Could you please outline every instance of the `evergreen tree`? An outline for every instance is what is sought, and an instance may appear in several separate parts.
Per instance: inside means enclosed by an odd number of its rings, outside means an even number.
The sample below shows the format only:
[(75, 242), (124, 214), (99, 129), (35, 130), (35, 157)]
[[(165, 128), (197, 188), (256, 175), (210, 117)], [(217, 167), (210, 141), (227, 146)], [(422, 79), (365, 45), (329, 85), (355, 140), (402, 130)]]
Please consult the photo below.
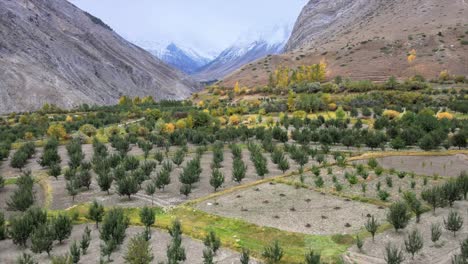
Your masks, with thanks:
[(80, 247), (83, 255), (85, 255), (87, 254), (87, 250), (90, 244), (91, 240), (91, 231), (88, 226), (86, 226), (82, 236), (82, 238), (80, 242)]
[(456, 235), (456, 232), (460, 230), (462, 228), (463, 224), (463, 219), (459, 214), (458, 212), (451, 210), (449, 213), (448, 217), (446, 220), (444, 217), (444, 225), (447, 230), (453, 232), (455, 238)]
[(150, 196), (151, 196), (151, 200), (153, 206), (154, 203), (154, 195), (156, 191), (156, 184), (153, 180), (152, 182), (148, 183), (145, 188), (145, 193)]
[(65, 214), (59, 214), (53, 221), (53, 225), (56, 241), (57, 239), (61, 245), (62, 241), (70, 237), (73, 227), (71, 219)]
[(165, 191), (164, 190), (165, 186), (169, 185), (171, 181), (170, 175), (170, 171), (165, 169), (162, 169), (157, 175), (155, 182), (158, 189)]
[(209, 248), (205, 248), (203, 251), (203, 264), (214, 264), (213, 257), (214, 257), (213, 254), (212, 250)]
[(212, 175), (210, 180), (210, 184), (214, 189), (215, 193), (217, 190), (217, 189), (223, 185), (225, 178), (224, 180), (224, 176), (222, 173), (219, 169), (216, 168), (212, 170)]
[(422, 191), (421, 194), (422, 199), (431, 205), (433, 209), (433, 213), (435, 214), (435, 212), (436, 208), (443, 205), (443, 200), (441, 197), (441, 191), (440, 187), (433, 187)]
[(411, 232), (407, 235), (409, 236), (404, 240), (406, 251), (412, 255), (412, 259), (414, 259), (414, 255), (418, 252), (423, 248), (423, 238), (422, 236), (417, 229), (416, 229)]
[(80, 258), (81, 251), (79, 246), (78, 245), (76, 241), (74, 241), (70, 246), (69, 252), (70, 252), (71, 259), (74, 264), (77, 264), (79, 262)]
[(416, 223), (419, 223), (420, 221), (420, 217), (421, 215), (424, 211), (422, 203), (417, 199), (416, 195), (412, 192), (405, 192), (403, 197), (411, 211), (416, 215)]
[(248, 249), (242, 248), (242, 250), (240, 260), (241, 264), (249, 264), (250, 258), (250, 251)]
[(314, 251), (310, 250), (305, 256), (305, 264), (320, 264), (321, 262), (321, 256), (320, 254), (316, 254)]
[(284, 157), (279, 161), (278, 166), (278, 167), (283, 173), (284, 174), (290, 167), (289, 163), (286, 157), (282, 156)]
[(101, 191), (107, 192), (108, 196), (110, 193), (110, 189), (112, 185), (113, 181), (113, 178), (109, 171), (104, 173), (100, 173), (98, 174), (96, 179)]
[(42, 224), (33, 231), (31, 237), (31, 251), (39, 254), (45, 251), (50, 257), (50, 253), (53, 247), (53, 243), (55, 239), (54, 229), (52, 225), (50, 224)]
[(22, 216), (16, 216), (10, 219), (8, 232), (14, 244), (16, 244), (22, 246), (26, 246), (26, 243), (34, 228), (35, 227), (33, 221), (30, 216), (24, 215)]
[(142, 208), (140, 212), (140, 221), (144, 224), (146, 231), (146, 232), (148, 235), (147, 239), (151, 238), (151, 227), (155, 222), (155, 211), (151, 208), (145, 206), (145, 207)]
[(380, 225), (375, 218), (373, 214), (369, 219), (368, 217), (367, 223), (365, 225), (366, 230), (370, 233), (371, 233), (373, 242), (374, 242), (375, 235)]
[(96, 228), (98, 228), (99, 222), (101, 222), (104, 215), (104, 207), (95, 200), (94, 200), (92, 204), (90, 206), (88, 210), (88, 218), (92, 220), (96, 223)]
[(440, 224), (436, 223), (438, 224), (433, 223), (432, 225), (431, 223), (431, 241), (434, 243), (436, 243), (440, 238), (442, 234), (442, 230)]
[(169, 234), (170, 234), (172, 238), (171, 242), (168, 246), (167, 248), (167, 252), (168, 264), (177, 264), (181, 262), (186, 260), (186, 258), (185, 249), (181, 246), (182, 242), (182, 234), (180, 222), (176, 219), (169, 230)]
[(27, 253), (22, 253), (17, 259), (15, 263), (18, 264), (36, 264), (38, 263), (34, 258), (33, 256)]
[(262, 255), (267, 261), (268, 264), (272, 264), (279, 263), (281, 260), (283, 256), (283, 250), (279, 244), (278, 240), (277, 242), (276, 240), (272, 245), (265, 247), (263, 252)]
[(121, 196), (125, 195), (127, 196), (130, 201), (131, 199), (131, 195), (135, 194), (139, 191), (139, 187), (138, 182), (134, 176), (135, 175), (128, 175), (117, 181), (117, 191)]
[(117, 246), (122, 244), (125, 237), (125, 232), (128, 226), (129, 222), (128, 218), (124, 214), (123, 210), (119, 208), (115, 208), (110, 210), (104, 217), (100, 230), (100, 239), (107, 243), (107, 242), (112, 241)]
[(385, 246), (385, 254), (384, 258), (387, 264), (402, 264), (405, 259), (401, 250), (392, 244), (390, 243)]
[(124, 257), (125, 261), (125, 263), (134, 264), (150, 264), (154, 258), (150, 248), (150, 242), (146, 240), (143, 236), (139, 235), (137, 235), (130, 240), (127, 251)]
[(204, 245), (208, 248), (216, 255), (216, 253), (220, 247), (221, 245), (220, 239), (217, 237), (214, 231), (210, 231), (207, 235), (204, 240)]
[(235, 158), (233, 162), (233, 168), (232, 177), (235, 182), (239, 183), (245, 178), (246, 170), (247, 172), (247, 167), (241, 158)]
[(411, 217), (411, 215), (406, 204), (403, 202), (395, 202), (390, 206), (389, 211), (387, 215), (387, 221), (392, 224), (396, 231), (397, 231), (406, 227)]

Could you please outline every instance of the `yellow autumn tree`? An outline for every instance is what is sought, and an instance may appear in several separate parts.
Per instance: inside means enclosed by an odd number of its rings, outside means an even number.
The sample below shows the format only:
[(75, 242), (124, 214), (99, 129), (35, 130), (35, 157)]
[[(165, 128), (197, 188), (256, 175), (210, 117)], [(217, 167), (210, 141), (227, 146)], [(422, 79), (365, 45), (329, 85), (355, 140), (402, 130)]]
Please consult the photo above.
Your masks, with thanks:
[(230, 116), (229, 119), (229, 123), (232, 125), (238, 125), (240, 123), (240, 119), (238, 115), (232, 115), (234, 116)]
[(295, 111), (295, 94), (291, 89), (290, 91), (289, 89), (287, 102), (288, 110), (291, 112)]
[(67, 135), (66, 131), (63, 125), (61, 124), (53, 124), (51, 125), (50, 125), (47, 131), (47, 134), (52, 137), (56, 137), (58, 139), (62, 139), (66, 137)]
[(453, 119), (453, 115), (451, 113), (445, 112), (441, 112), (436, 115), (436, 116), (439, 120), (446, 119), (451, 120)]
[(239, 84), (239, 82), (236, 82), (233, 91), (234, 89), (234, 93), (238, 95), (239, 93), (240, 95), (241, 90)]
[(411, 64), (417, 57), (417, 53), (415, 49), (412, 49), (409, 53), (408, 57), (407, 58), (409, 64)]
[(67, 123), (73, 122), (73, 117), (69, 115), (68, 114), (65, 120)]
[(168, 134), (172, 134), (175, 130), (175, 125), (172, 123), (168, 123), (164, 125), (164, 132)]

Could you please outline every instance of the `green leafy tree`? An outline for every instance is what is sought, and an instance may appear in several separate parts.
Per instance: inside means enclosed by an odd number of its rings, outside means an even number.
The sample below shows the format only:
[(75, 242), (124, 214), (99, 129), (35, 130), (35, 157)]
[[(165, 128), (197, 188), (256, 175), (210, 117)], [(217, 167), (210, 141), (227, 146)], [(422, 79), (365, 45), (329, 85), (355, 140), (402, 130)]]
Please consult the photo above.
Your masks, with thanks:
[(151, 238), (151, 227), (155, 222), (155, 213), (154, 209), (150, 208), (145, 206), (145, 207), (142, 208), (140, 212), (140, 221), (144, 224), (146, 231), (146, 232), (148, 235), (148, 239)]
[(45, 252), (50, 256), (50, 251), (51, 253), (53, 247), (53, 243), (55, 239), (55, 233), (53, 226), (50, 224), (42, 224), (33, 231), (31, 235), (31, 250), (32, 252), (40, 254), (40, 253)]
[(150, 246), (150, 242), (146, 240), (143, 236), (137, 235), (131, 239), (128, 245), (126, 254), (124, 255), (125, 263), (134, 264), (150, 264), (153, 260), (153, 255)]
[(405, 192), (403, 197), (405, 201), (410, 209), (416, 216), (416, 223), (419, 223), (420, 221), (420, 217), (424, 211), (422, 203), (417, 199), (416, 195), (412, 192)]
[(181, 149), (179, 149), (175, 154), (172, 159), (173, 163), (179, 167), (181, 167), (179, 166), (183, 163), (185, 156), (185, 152)]
[(145, 193), (150, 196), (151, 196), (151, 200), (152, 206), (154, 203), (154, 195), (156, 191), (156, 183), (153, 181), (151, 182), (150, 183), (146, 185), (145, 189)]
[(59, 214), (53, 221), (53, 225), (56, 241), (57, 239), (61, 245), (62, 241), (70, 237), (72, 229), (73, 229), (72, 221), (68, 215), (64, 214)]
[(158, 173), (155, 181), (157, 188), (164, 191), (165, 186), (169, 185), (171, 181), (170, 175), (170, 171), (165, 169), (163, 169), (159, 172)]
[(240, 183), (245, 178), (246, 170), (247, 172), (247, 167), (241, 158), (235, 158), (233, 162), (233, 168), (232, 177), (235, 182)]
[(105, 173), (100, 173), (98, 174), (96, 179), (101, 191), (107, 192), (108, 196), (110, 193), (110, 189), (112, 185), (113, 181), (113, 178), (110, 172), (103, 172)]
[(167, 252), (168, 264), (177, 264), (181, 262), (186, 260), (186, 257), (185, 250), (182, 246), (182, 232), (180, 222), (177, 220), (175, 220), (172, 225), (168, 231), (172, 238), (171, 242), (168, 246), (167, 248)]
[(452, 180), (451, 180), (447, 182), (441, 187), (441, 195), (443, 199), (443, 200), (447, 201), (450, 207), (453, 207), (454, 202), (460, 199), (461, 194), (460, 189), (460, 187), (456, 181)]
[(87, 251), (91, 241), (91, 231), (88, 226), (86, 226), (84, 231), (82, 235), (82, 237), (80, 243), (80, 247), (83, 255), (86, 255), (87, 253)]
[(61, 166), (58, 164), (54, 164), (50, 165), (48, 172), (49, 175), (53, 177), (57, 180), (58, 178), (58, 176), (60, 176), (62, 172)]
[(441, 188), (439, 187), (432, 187), (421, 192), (421, 196), (423, 200), (430, 204), (433, 209), (433, 213), (435, 214), (436, 208), (442, 206), (443, 206), (443, 200), (441, 196)]
[(98, 228), (99, 224), (99, 222), (101, 222), (104, 215), (104, 207), (95, 200), (94, 200), (92, 204), (90, 206), (88, 210), (88, 218), (92, 220), (96, 223), (96, 228)]
[(290, 167), (289, 163), (287, 159), (287, 158), (283, 156), (283, 158), (279, 161), (278, 166), (278, 167), (284, 174)]
[(128, 175), (117, 181), (117, 191), (120, 195), (124, 196), (124, 195), (128, 197), (129, 200), (131, 200), (131, 195), (136, 194), (139, 190), (139, 185), (137, 179), (132, 175)]
[(14, 217), (10, 219), (8, 232), (14, 244), (16, 244), (22, 246), (26, 246), (26, 243), (32, 232), (35, 227), (32, 218), (27, 215), (22, 215), (24, 216), (14, 216)]
[(407, 237), (404, 241), (406, 251), (412, 255), (412, 259), (414, 259), (414, 255), (418, 252), (423, 248), (423, 238), (419, 231), (416, 229), (409, 233)]
[(180, 193), (186, 196), (187, 197), (189, 196), (192, 191), (192, 189), (191, 185), (187, 184), (182, 184), (184, 185), (181, 185), (180, 189)]
[(389, 211), (387, 215), (387, 221), (391, 224), (392, 224), (396, 231), (400, 229), (404, 229), (408, 224), (411, 217), (408, 207), (405, 202), (395, 202), (390, 206)]
[(100, 237), (104, 242), (113, 241), (117, 246), (122, 244), (125, 237), (125, 233), (129, 223), (128, 219), (125, 215), (123, 210), (119, 208), (115, 208), (108, 211), (103, 220), (101, 225), (100, 232)]
[(215, 193), (219, 187), (220, 188), (223, 184), (225, 180), (223, 173), (219, 170), (219, 169), (215, 168), (212, 170), (212, 174), (210, 180), (210, 184), (214, 189)]
[(9, 201), (6, 202), (10, 210), (21, 211), (25, 211), (34, 204), (35, 199), (33, 189), (34, 180), (33, 179), (30, 170), (22, 174), (18, 179), (16, 183), (17, 187), (18, 187), (10, 197)]
[(79, 262), (81, 253), (80, 247), (78, 245), (76, 241), (74, 241), (70, 246), (69, 252), (73, 263), (76, 264)]

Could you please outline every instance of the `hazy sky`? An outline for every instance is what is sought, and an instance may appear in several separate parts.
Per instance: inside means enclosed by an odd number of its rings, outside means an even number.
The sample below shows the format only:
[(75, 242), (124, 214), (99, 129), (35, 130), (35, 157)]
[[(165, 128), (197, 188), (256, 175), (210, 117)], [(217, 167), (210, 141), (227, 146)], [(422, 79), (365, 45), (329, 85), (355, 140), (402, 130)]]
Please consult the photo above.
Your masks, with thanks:
[(292, 26), (307, 0), (69, 0), (79, 7), (100, 18), (120, 34), (129, 40), (136, 41), (164, 42), (171, 41), (204, 52), (218, 52), (234, 43), (239, 39), (251, 38), (259, 32), (270, 31), (274, 28)]

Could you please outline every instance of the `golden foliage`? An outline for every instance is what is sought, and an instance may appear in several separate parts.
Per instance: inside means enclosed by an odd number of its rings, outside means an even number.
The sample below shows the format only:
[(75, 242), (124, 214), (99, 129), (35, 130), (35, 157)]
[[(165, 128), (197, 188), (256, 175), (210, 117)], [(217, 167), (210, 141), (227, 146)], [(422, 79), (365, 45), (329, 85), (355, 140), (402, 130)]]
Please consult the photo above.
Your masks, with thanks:
[(414, 49), (410, 51), (408, 57), (407, 56), (408, 63), (412, 64), (411, 63), (417, 58), (417, 53), (415, 49)]
[(47, 134), (50, 136), (56, 137), (58, 139), (62, 139), (66, 137), (67, 135), (66, 131), (63, 125), (61, 124), (53, 124), (51, 125), (50, 125), (47, 131)]
[(240, 117), (237, 115), (233, 115), (229, 117), (229, 123), (232, 125), (238, 125), (240, 122)]
[(69, 115), (68, 114), (65, 120), (68, 124), (69, 123), (73, 122), (73, 117)]
[(441, 112), (436, 115), (437, 119), (441, 120), (444, 119), (452, 120), (454, 117), (451, 113), (447, 112)]
[(394, 119), (400, 116), (400, 113), (398, 111), (392, 110), (386, 110), (383, 112), (383, 116), (385, 116), (389, 118), (390, 119)]
[(164, 133), (171, 134), (175, 131), (175, 125), (172, 123), (168, 123), (164, 125), (164, 130), (163, 128)]

